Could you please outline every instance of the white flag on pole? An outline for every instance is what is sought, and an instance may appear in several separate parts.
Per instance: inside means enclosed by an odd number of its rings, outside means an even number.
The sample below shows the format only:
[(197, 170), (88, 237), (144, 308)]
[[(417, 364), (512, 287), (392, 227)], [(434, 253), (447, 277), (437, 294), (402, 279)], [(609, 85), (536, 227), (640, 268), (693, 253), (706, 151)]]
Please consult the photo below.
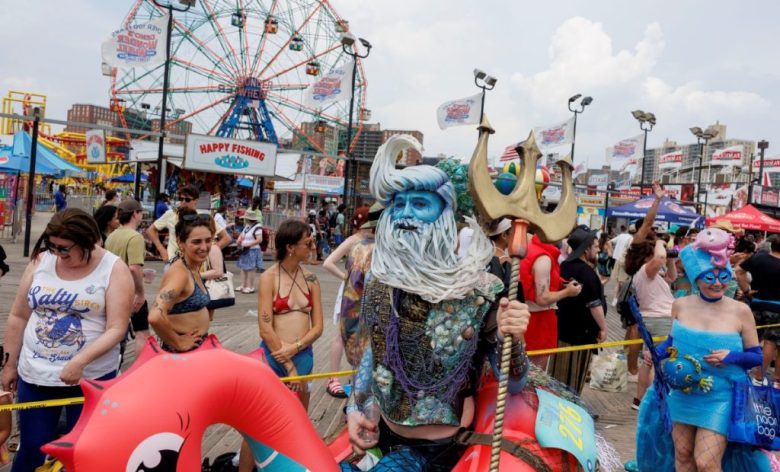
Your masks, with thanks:
[(482, 103), (481, 105), (482, 92), (476, 95), (456, 100), (449, 101), (444, 103), (437, 108), (437, 119), (440, 129), (444, 129), (453, 126), (472, 124), (478, 124), (480, 119)]
[(675, 170), (681, 168), (683, 160), (683, 155), (682, 151), (676, 151), (661, 155), (659, 159), (659, 169), (667, 171)]
[(149, 22), (129, 25), (113, 32), (111, 37), (102, 43), (101, 50), (103, 61), (112, 67), (125, 68), (142, 67), (147, 68), (159, 66), (165, 62), (165, 49), (167, 41), (167, 14)]
[(557, 146), (561, 145), (570, 144), (573, 142), (574, 127), (574, 117), (565, 122), (550, 126), (544, 127), (534, 127), (534, 134), (537, 144), (540, 148)]
[(625, 139), (611, 147), (607, 148), (606, 156), (607, 160), (610, 164), (610, 169), (614, 171), (623, 172), (628, 172), (633, 176), (637, 170), (643, 157), (643, 143), (644, 135), (641, 134), (634, 137)]
[(735, 145), (714, 152), (712, 156), (712, 165), (719, 165), (732, 166), (741, 164), (744, 154), (744, 145)]
[(349, 61), (336, 68), (313, 83), (305, 90), (304, 97), (304, 102), (308, 107), (320, 109), (328, 104), (351, 98), (352, 92), (350, 80), (354, 65), (354, 61)]

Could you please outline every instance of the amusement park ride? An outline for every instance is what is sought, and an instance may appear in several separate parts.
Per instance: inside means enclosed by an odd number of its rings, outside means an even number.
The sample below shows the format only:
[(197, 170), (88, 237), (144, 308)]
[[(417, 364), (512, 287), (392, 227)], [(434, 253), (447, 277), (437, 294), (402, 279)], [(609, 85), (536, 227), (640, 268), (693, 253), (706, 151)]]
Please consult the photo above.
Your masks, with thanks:
[[(335, 12), (327, 0), (252, 0), (244, 2), (215, 1), (195, 3), (186, 13), (174, 13), (169, 68), (169, 84), (166, 109), (175, 111), (164, 126), (169, 133), (182, 134), (182, 130), (233, 138), (271, 142), (283, 148), (296, 144), (295, 148), (330, 155), (346, 148), (349, 101), (335, 102), (315, 109), (304, 101), (306, 89), (313, 81), (352, 60), (341, 48), (341, 38), (349, 29), (348, 23)], [(137, 68), (103, 70), (111, 78), (109, 109), (117, 114), (116, 127), (154, 130), (154, 124), (145, 118), (150, 110), (161, 109), (165, 67), (161, 65), (147, 69)], [(107, 164), (86, 164), (85, 134), (69, 132), (53, 133), (49, 124), (42, 123), (40, 142), (68, 161), (107, 180), (133, 171), (132, 164), (123, 162), (132, 139), (153, 139), (148, 135), (142, 136), (118, 133), (107, 137)], [(2, 113), (30, 116), (33, 108), (40, 108), (41, 116), (46, 117), (46, 95), (11, 90), (2, 102)], [(168, 11), (151, 0), (135, 0), (121, 25), (147, 22), (161, 17)], [(365, 109), (366, 78), (362, 63), (358, 59), (354, 92), (360, 119), (350, 146), (356, 141), (367, 113)], [(10, 134), (31, 127), (31, 122), (6, 118), (0, 121), (0, 134)], [(140, 115), (147, 122), (145, 127), (136, 126)]]
[[(185, 13), (174, 13), (169, 70), (168, 108), (182, 110), (180, 114), (166, 124), (168, 130), (185, 121), (191, 122), (194, 132), (240, 139), (267, 141), (287, 148), (294, 138), (310, 151), (335, 155), (335, 149), (325, 149), (322, 140), (308, 133), (301, 124), (308, 122), (317, 123), (315, 130), (347, 130), (348, 102), (330, 103), (321, 108), (314, 108), (304, 102), (305, 90), (314, 80), (351, 60), (341, 47), (341, 37), (348, 29), (348, 22), (340, 17), (326, 0), (257, 0), (244, 2), (221, 1), (197, 2)], [(162, 101), (164, 65), (148, 69), (112, 69), (111, 90), (112, 102), (124, 104), (118, 110), (123, 120), (127, 111), (159, 106)], [(141, 23), (160, 18), (167, 11), (150, 0), (137, 0), (132, 7), (122, 24)], [(355, 94), (359, 109), (364, 108), (366, 83), (363, 65), (358, 60)], [(338, 147), (346, 148), (346, 142)]]

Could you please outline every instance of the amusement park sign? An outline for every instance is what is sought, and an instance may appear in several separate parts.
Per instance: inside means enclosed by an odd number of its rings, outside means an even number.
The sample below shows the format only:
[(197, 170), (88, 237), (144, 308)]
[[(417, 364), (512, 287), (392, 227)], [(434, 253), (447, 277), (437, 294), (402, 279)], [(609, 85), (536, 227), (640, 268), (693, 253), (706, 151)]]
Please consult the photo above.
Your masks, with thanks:
[(207, 135), (189, 134), (186, 140), (183, 167), (187, 169), (218, 173), (237, 174), (260, 176), (273, 176), (275, 171), (277, 148), (275, 144), (265, 142), (238, 140)]
[(101, 164), (106, 163), (106, 144), (105, 131), (101, 129), (94, 129), (92, 130), (88, 130), (85, 135), (86, 141), (86, 161), (90, 164)]
[(165, 60), (166, 30), (167, 16), (165, 15), (157, 19), (146, 23), (131, 24), (113, 32), (111, 37), (104, 41), (101, 49), (103, 61), (112, 67), (129, 68), (139, 66), (148, 68), (161, 65)]

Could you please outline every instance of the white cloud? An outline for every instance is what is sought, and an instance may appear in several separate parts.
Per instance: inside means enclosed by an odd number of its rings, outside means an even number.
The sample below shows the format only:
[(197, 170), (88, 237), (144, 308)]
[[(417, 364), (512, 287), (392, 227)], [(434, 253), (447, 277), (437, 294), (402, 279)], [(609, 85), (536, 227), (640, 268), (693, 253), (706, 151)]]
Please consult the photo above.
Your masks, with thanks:
[(557, 28), (548, 51), (551, 61), (548, 69), (529, 76), (518, 73), (512, 77), (512, 82), (528, 95), (534, 106), (544, 109), (559, 108), (561, 102), (578, 91), (584, 90), (591, 93), (617, 85), (631, 83), (648, 73), (654, 66), (664, 47), (663, 33), (658, 23), (652, 23), (647, 26), (643, 38), (634, 46), (633, 51), (623, 50), (613, 53), (612, 39), (604, 30), (601, 24), (582, 17), (574, 17), (566, 20)]
[(727, 113), (740, 114), (749, 114), (768, 111), (770, 102), (757, 93), (741, 91), (704, 90), (701, 82), (693, 81), (677, 87), (673, 87), (660, 78), (648, 77), (642, 85), (642, 94), (644, 99), (653, 104), (659, 109), (671, 112), (682, 112), (700, 115), (715, 115)]

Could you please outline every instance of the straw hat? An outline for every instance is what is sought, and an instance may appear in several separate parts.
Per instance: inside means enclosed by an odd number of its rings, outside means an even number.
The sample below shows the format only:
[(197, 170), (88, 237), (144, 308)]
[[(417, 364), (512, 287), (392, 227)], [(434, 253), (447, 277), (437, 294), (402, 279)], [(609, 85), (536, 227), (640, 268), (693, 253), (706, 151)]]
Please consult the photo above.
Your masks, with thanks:
[(721, 229), (734, 235), (740, 235), (744, 233), (744, 230), (740, 229), (734, 227), (731, 221), (723, 219), (720, 219), (707, 226), (710, 228), (716, 228)]

